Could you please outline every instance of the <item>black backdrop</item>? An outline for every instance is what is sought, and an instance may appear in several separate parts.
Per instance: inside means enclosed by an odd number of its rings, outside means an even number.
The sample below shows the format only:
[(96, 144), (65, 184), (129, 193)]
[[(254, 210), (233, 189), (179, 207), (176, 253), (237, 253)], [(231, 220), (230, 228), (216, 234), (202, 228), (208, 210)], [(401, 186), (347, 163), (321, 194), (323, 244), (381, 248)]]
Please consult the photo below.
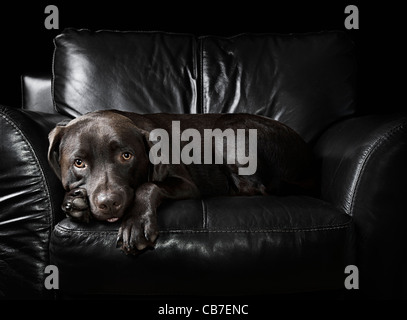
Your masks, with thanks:
[[(388, 2), (332, 1), (317, 2), (309, 1), (260, 1), (256, 0), (230, 1), (182, 1), (142, 1), (114, 1), (89, 4), (84, 2), (66, 1), (33, 1), (27, 4), (15, 2), (7, 4), (0, 4), (0, 68), (1, 72), (0, 103), (18, 108), (21, 104), (20, 83), (20, 75), (29, 72), (51, 72), (53, 47), (53, 38), (66, 27), (97, 29), (132, 30), (155, 30), (188, 33), (199, 35), (218, 35), (229, 36), (244, 32), (267, 33), (277, 33), (306, 32), (328, 30), (345, 30), (356, 44), (359, 69), (358, 85), (359, 89), (359, 109), (361, 113), (386, 113), (402, 111), (407, 109), (405, 102), (401, 98), (405, 84), (404, 75), (406, 50), (402, 47), (406, 37), (402, 33), (404, 10), (399, 5)], [(346, 30), (344, 26), (345, 7), (350, 4), (357, 5), (359, 12), (359, 30)], [(47, 30), (43, 22), (48, 15), (44, 13), (45, 7), (50, 4), (56, 5), (59, 10), (59, 30)]]

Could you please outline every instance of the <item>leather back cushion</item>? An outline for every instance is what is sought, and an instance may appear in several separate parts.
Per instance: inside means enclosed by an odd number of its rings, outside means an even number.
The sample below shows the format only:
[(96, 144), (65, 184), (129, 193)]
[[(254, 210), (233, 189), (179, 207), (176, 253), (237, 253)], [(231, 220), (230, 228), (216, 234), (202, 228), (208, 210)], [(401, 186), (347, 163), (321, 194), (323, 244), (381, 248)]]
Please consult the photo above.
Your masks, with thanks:
[(230, 38), (208, 37), (202, 39), (203, 108), (204, 112), (213, 113), (247, 112), (264, 115), (287, 124), (299, 133), (308, 141), (315, 139), (327, 126), (341, 118), (355, 113), (355, 78), (356, 70), (353, 44), (344, 32), (323, 32), (323, 33), (288, 35), (255, 35), (245, 34)]
[(192, 36), (179, 34), (169, 34), (157, 32), (125, 32), (103, 31), (94, 32), (87, 30), (67, 29), (55, 39), (55, 45), (53, 71), (53, 91), (55, 107), (58, 112), (71, 116), (78, 116), (82, 114), (100, 109), (116, 109), (141, 113), (167, 112), (172, 113), (187, 113), (194, 112), (196, 108), (195, 54), (195, 40)]
[(55, 113), (53, 106), (53, 102), (51, 94), (51, 76), (43, 74), (23, 74), (21, 77), (22, 105), (22, 109), (29, 110), (40, 112), (51, 113)]
[(321, 132), (334, 122), (355, 112), (355, 82), (356, 68), (353, 45), (344, 32), (328, 32), (286, 35), (266, 34), (245, 34), (233, 37), (196, 37), (189, 35), (154, 32), (126, 32), (77, 30), (68, 29), (55, 39), (55, 47), (53, 71), (53, 92), (56, 111), (67, 115), (75, 116), (99, 109), (113, 109), (142, 113), (166, 112), (171, 113), (230, 113), (245, 112), (268, 116), (289, 125), (307, 141), (315, 140)]

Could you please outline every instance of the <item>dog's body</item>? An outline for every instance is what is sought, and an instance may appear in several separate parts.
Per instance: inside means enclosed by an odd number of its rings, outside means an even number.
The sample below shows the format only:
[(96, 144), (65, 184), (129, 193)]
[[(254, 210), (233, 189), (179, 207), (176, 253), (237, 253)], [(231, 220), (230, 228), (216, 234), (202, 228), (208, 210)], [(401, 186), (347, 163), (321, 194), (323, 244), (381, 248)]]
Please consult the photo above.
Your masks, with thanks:
[[(311, 156), (306, 144), (293, 130), (278, 122), (264, 117), (246, 114), (208, 114), (198, 115), (158, 114), (142, 115), (111, 110), (90, 113), (73, 120), (64, 126), (57, 126), (50, 134), (49, 161), (67, 191), (62, 208), (70, 216), (86, 222), (92, 217), (97, 220), (113, 222), (122, 218), (121, 226), (118, 236), (118, 244), (125, 253), (136, 253), (140, 250), (153, 245), (158, 235), (156, 216), (156, 209), (163, 200), (195, 198), (206, 196), (272, 194), (280, 192), (282, 186), (299, 184), (310, 177)], [(149, 159), (149, 152), (154, 144), (149, 139), (150, 132), (157, 128), (163, 129), (171, 135), (173, 121), (179, 121), (182, 131), (191, 127), (204, 136), (206, 129), (234, 129), (257, 129), (257, 171), (250, 175), (239, 175), (240, 163), (227, 163), (228, 152), (223, 151), (225, 162), (218, 164), (185, 164), (163, 163), (153, 165)], [(189, 142), (181, 140), (180, 147), (184, 147)], [(245, 147), (250, 142), (246, 138)]]

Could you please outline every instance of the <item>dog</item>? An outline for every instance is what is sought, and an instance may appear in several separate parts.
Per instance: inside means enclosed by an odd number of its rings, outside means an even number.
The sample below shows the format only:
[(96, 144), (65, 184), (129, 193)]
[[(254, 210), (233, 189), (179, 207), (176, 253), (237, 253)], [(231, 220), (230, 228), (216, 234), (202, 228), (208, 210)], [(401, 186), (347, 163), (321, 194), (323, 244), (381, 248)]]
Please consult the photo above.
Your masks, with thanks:
[[(59, 178), (66, 192), (61, 209), (73, 219), (86, 222), (92, 219), (109, 222), (121, 221), (116, 244), (125, 254), (137, 254), (155, 245), (158, 233), (156, 212), (162, 201), (228, 195), (257, 195), (286, 194), (294, 190), (306, 190), (312, 179), (312, 154), (307, 144), (296, 132), (280, 122), (261, 116), (246, 114), (139, 114), (114, 110), (90, 112), (66, 123), (58, 124), (49, 134), (48, 162)], [(205, 138), (210, 129), (223, 133), (219, 140)], [(226, 133), (234, 135), (235, 139), (226, 145), (221, 143), (230, 137)], [(165, 135), (157, 136), (164, 131), (168, 133), (169, 145), (164, 145)], [(247, 169), (251, 165), (251, 172), (242, 175), (240, 170)], [(203, 154), (202, 150), (212, 150), (212, 155)], [(179, 153), (185, 157), (180, 160)], [(241, 157), (235, 157), (240, 152)]]

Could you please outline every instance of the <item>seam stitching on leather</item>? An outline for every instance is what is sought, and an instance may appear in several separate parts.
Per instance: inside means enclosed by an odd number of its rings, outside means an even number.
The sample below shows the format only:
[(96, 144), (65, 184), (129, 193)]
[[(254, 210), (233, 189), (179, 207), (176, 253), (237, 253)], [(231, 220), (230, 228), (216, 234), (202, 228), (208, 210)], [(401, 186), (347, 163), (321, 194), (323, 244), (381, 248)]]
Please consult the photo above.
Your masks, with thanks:
[(352, 194), (349, 211), (348, 214), (353, 215), (352, 211), (353, 212), (360, 183), (362, 177), (366, 167), (368, 164), (371, 157), (376, 151), (378, 149), (385, 143), (389, 141), (391, 137), (400, 131), (404, 129), (405, 123), (401, 123), (389, 130), (385, 134), (374, 141), (371, 147), (367, 150), (367, 154), (362, 158), (363, 160), (361, 165), (357, 167), (356, 172), (356, 181), (353, 186), (351, 194)]
[[(272, 229), (234, 229), (202, 230), (184, 229), (164, 230), (160, 230), (159, 233), (285, 233), (308, 232), (323, 231), (344, 229), (348, 228), (352, 225), (351, 221), (343, 224), (328, 226), (313, 226), (308, 228), (278, 229), (280, 228)], [(115, 234), (119, 231), (115, 230), (93, 231), (84, 229), (72, 229), (64, 226), (58, 225), (54, 229), (66, 233), (84, 233), (98, 235)]]
[(205, 104), (205, 101), (204, 96), (205, 98), (204, 83), (204, 39), (200, 39), (200, 44), (199, 48), (200, 56), (200, 81), (201, 95), (200, 99), (201, 101), (201, 105), (202, 113), (204, 114), (208, 113), (207, 112)]
[(202, 213), (203, 211), (202, 216), (203, 221), (202, 224), (202, 228), (206, 230), (208, 225), (207, 222), (207, 206), (204, 200), (201, 200), (202, 208)]
[(59, 113), (59, 110), (58, 110), (56, 101), (55, 96), (55, 63), (57, 47), (57, 38), (56, 36), (53, 40), (54, 47), (52, 59), (51, 74), (51, 96), (53, 104), (53, 108), (56, 113)]

